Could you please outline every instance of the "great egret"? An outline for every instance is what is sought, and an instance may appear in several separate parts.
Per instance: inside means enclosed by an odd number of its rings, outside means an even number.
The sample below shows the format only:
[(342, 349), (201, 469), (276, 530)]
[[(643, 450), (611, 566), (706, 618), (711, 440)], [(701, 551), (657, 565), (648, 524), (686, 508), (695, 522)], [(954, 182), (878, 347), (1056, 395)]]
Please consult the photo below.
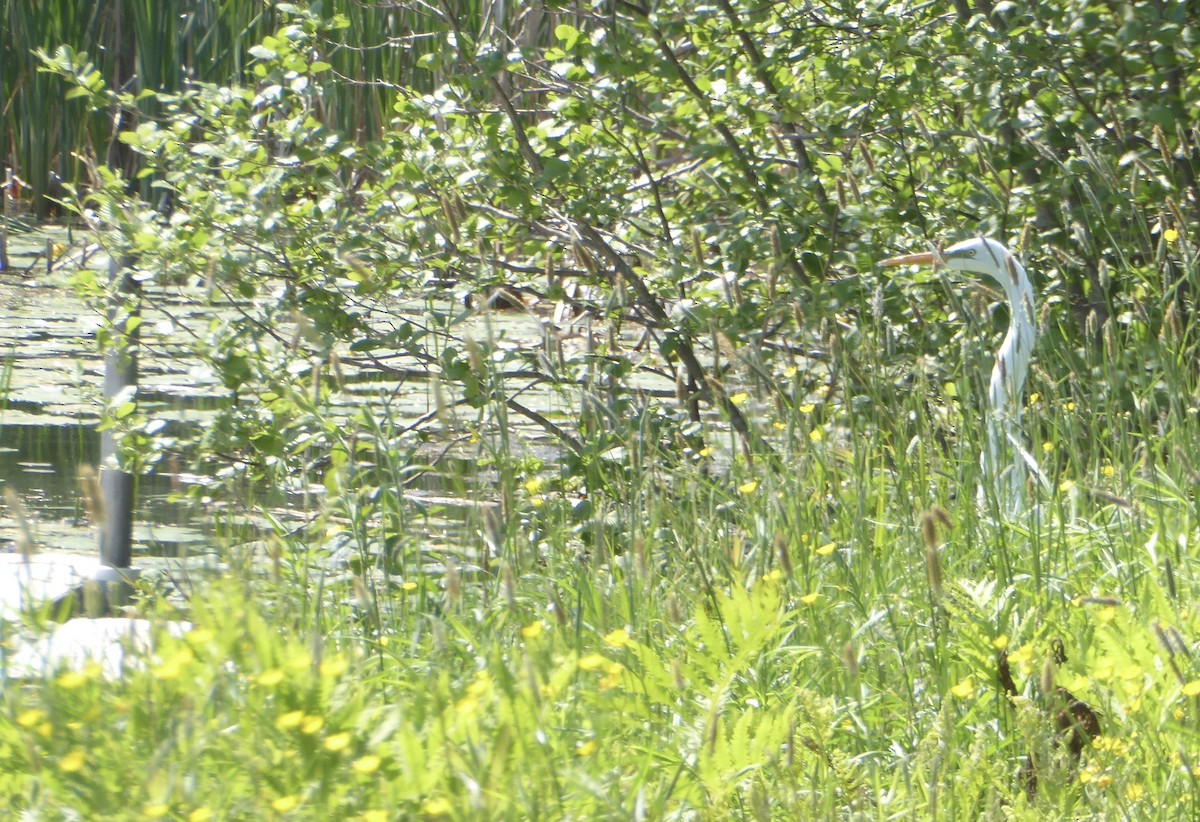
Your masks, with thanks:
[[(955, 270), (981, 274), (993, 279), (1005, 292), (1010, 306), (1010, 319), (1008, 331), (996, 355), (989, 386), (988, 445), (983, 457), (984, 473), (996, 489), (1003, 507), (1009, 511), (1020, 510), (1025, 467), (1027, 463), (1037, 472), (1036, 461), (1024, 448), (1019, 439), (1022, 393), (1036, 337), (1034, 293), (1025, 270), (1005, 246), (993, 240), (979, 237), (958, 243), (944, 250), (898, 256), (882, 261), (882, 266), (922, 265), (943, 266)], [(1001, 440), (1007, 440), (1013, 450), (1012, 468), (1007, 469), (1009, 487), (1004, 488), (1000, 456)]]

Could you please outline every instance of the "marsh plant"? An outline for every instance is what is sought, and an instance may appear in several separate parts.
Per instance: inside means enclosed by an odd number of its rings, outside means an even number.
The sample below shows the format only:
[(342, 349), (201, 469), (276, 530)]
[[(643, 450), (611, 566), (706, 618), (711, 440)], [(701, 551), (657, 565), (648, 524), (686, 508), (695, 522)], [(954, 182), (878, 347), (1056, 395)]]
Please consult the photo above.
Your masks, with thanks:
[[(194, 348), (231, 396), (197, 446), (225, 463), (208, 496), (235, 500), (252, 487), (323, 487), (306, 528), (277, 527), (265, 559), (196, 592), (187, 606), (193, 629), (117, 684), (90, 667), (5, 693), (0, 789), (13, 807), (143, 818), (728, 818), (1145, 816), (1196, 812), (1197, 478), (1195, 157), (1190, 23), (1170, 8), (1054, 8), (740, 4), (605, 7), (566, 3), (539, 5), (538, 38), (430, 8), (418, 64), (438, 82), (374, 88), (388, 100), (387, 126), (371, 136), (339, 127), (328, 104), (354, 80), (336, 66), (349, 18), (279, 3), (280, 25), (249, 50), (246, 74), (143, 96), (113, 85), (82, 50), (63, 48), (45, 59), (90, 109), (131, 113), (119, 139), (135, 156), (141, 195), (123, 170), (101, 164), (76, 206), (111, 254), (129, 258), (148, 295), (167, 288), (234, 309), (197, 336)], [(1045, 474), (1022, 517), (1003, 517), (976, 504), (986, 374), (1004, 308), (996, 293), (929, 276), (892, 282), (873, 265), (899, 250), (980, 233), (1002, 237), (1031, 270), (1042, 308), (1021, 436)], [(151, 448), (135, 405), (121, 425), (137, 451)], [(83, 270), (76, 281), (84, 295), (103, 301), (105, 280)], [(1153, 61), (1128, 45), (1134, 35), (1154, 40)]]

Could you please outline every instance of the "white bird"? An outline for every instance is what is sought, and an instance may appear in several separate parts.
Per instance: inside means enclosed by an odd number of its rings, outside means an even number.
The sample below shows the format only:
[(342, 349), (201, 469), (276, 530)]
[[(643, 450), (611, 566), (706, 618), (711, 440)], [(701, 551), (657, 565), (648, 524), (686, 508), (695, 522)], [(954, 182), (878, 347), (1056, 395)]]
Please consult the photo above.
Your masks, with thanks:
[[(944, 250), (898, 256), (882, 261), (882, 266), (922, 265), (943, 266), (955, 270), (985, 275), (993, 280), (1005, 291), (1010, 307), (1009, 328), (995, 357), (989, 387), (988, 444), (982, 458), (985, 477), (994, 485), (1003, 511), (1014, 513), (1020, 511), (1026, 464), (1040, 477), (1036, 461), (1023, 446), (1019, 437), (1023, 389), (1036, 337), (1034, 294), (1025, 269), (1002, 244), (993, 240), (980, 237), (958, 243)], [(1012, 449), (1013, 457), (1011, 467), (1004, 470), (1000, 463), (1001, 441), (1007, 441)], [(1002, 479), (1007, 474), (1007, 488)]]

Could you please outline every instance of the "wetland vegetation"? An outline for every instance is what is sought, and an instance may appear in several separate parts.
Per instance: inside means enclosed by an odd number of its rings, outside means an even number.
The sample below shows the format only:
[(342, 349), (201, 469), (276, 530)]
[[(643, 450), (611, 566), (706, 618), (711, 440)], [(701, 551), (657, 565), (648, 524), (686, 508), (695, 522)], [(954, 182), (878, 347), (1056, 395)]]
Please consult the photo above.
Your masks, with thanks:
[[(1198, 814), (1200, 459), (1197, 329), (1200, 182), (1195, 17), (1184, 4), (799, 3), (271, 3), (195, 0), (170, 17), (155, 4), (0, 0), (0, 143), (10, 175), (0, 319), (3, 375), (0, 475), (43, 538), (84, 544), (96, 527), (72, 474), (95, 459), (95, 426), (119, 433), (122, 464), (142, 477), (137, 562), (166, 553), (164, 576), (144, 583), (129, 613), (165, 625), (156, 650), (113, 682), (98, 664), (7, 685), (0, 697), (0, 806), (44, 819), (477, 819), (1176, 818)], [(1026, 388), (1022, 442), (1042, 469), (1019, 516), (978, 497), (987, 372), (1008, 309), (988, 284), (924, 273), (884, 274), (879, 260), (981, 233), (1005, 241), (1032, 273), (1039, 338)], [(143, 352), (143, 385), (106, 409), (96, 399), (101, 351), (131, 343), (111, 320), (134, 314)], [(125, 261), (143, 293), (110, 316), (109, 259)], [(7, 637), (42, 630), (50, 613), (3, 626)], [(38, 224), (54, 205), (72, 234)], [(166, 527), (182, 538), (156, 549)]]

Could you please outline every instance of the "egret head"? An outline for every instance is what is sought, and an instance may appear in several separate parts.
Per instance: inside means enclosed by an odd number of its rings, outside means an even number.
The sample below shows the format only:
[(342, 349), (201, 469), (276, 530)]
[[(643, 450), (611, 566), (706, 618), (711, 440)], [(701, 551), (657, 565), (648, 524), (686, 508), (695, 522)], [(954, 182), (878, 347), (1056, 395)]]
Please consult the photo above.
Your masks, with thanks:
[(941, 266), (954, 270), (981, 274), (990, 278), (1011, 294), (1019, 285), (1023, 272), (1017, 262), (1003, 245), (991, 239), (976, 237), (955, 244), (943, 250), (894, 257), (883, 261), (882, 266), (918, 265)]

